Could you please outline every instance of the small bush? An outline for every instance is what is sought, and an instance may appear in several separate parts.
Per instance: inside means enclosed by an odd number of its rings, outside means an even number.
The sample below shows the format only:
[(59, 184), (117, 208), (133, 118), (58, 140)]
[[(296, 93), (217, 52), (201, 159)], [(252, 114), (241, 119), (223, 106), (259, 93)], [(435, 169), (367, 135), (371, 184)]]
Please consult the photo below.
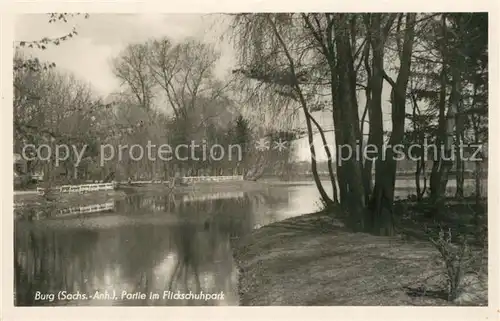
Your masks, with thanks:
[(446, 232), (441, 228), (436, 238), (431, 236), (430, 235), (429, 240), (440, 253), (440, 258), (444, 266), (444, 273), (446, 278), (447, 286), (448, 300), (453, 301), (459, 297), (463, 291), (465, 275), (474, 271), (475, 258), (465, 238), (460, 239), (457, 244), (452, 242), (452, 233), (450, 229)]

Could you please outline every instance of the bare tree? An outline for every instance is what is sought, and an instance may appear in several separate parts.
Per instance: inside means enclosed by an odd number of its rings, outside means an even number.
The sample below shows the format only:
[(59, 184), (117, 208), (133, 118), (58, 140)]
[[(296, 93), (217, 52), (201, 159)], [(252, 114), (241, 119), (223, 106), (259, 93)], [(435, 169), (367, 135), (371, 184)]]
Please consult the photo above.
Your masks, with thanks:
[(112, 62), (112, 69), (116, 77), (122, 81), (122, 85), (126, 84), (126, 86), (137, 100), (138, 104), (148, 110), (151, 108), (151, 104), (153, 97), (153, 91), (155, 84), (154, 79), (149, 72), (149, 67), (148, 63), (149, 57), (148, 47), (144, 44), (129, 44)]

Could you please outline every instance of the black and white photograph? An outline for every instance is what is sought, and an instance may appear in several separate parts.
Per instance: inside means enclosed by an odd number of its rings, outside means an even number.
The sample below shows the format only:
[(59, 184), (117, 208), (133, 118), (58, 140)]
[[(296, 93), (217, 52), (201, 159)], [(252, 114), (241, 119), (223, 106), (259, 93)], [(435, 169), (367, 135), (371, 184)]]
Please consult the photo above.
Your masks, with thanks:
[(13, 307), (119, 306), (123, 307), (250, 306), (359, 306), (488, 307), (489, 301), (488, 235), (489, 83), (489, 12), (331, 12), (159, 13), (52, 12), (16, 14), (13, 23), (13, 182), (13, 261), (13, 284), (2, 285), (13, 290)]

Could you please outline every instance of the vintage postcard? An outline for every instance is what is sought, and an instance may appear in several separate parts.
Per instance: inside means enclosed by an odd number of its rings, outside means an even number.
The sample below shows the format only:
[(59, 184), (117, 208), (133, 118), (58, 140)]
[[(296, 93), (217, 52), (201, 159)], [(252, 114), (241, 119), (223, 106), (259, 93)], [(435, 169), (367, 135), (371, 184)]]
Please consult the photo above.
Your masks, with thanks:
[[(493, 3), (420, 5), (361, 2), (364, 6), (319, 3), (273, 6), (269, 3), (213, 4), (183, 3), (118, 4), (11, 3), (2, 14), (2, 109), (4, 156), (2, 316), (5, 320), (125, 318), (207, 318), (340, 318), (485, 320), (498, 317), (498, 238), (495, 234), (495, 169), (487, 165), (495, 160), (494, 118), (488, 107), (498, 105), (498, 66), (498, 16)], [(272, 308), (243, 310), (239, 306)]]

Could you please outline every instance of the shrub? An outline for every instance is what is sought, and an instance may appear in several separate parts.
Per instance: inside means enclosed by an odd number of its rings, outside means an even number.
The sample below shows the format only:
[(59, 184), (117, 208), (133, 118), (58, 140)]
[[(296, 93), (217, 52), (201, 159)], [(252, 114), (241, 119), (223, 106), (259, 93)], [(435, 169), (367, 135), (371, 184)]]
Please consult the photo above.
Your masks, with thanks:
[(476, 258), (472, 253), (471, 249), (465, 238), (460, 239), (457, 244), (452, 242), (452, 233), (450, 228), (446, 233), (441, 227), (437, 237), (429, 236), (429, 240), (439, 252), (441, 260), (444, 266), (444, 274), (446, 278), (447, 285), (448, 301), (454, 301), (459, 297), (463, 291), (464, 287), (464, 282), (466, 274), (473, 272)]

